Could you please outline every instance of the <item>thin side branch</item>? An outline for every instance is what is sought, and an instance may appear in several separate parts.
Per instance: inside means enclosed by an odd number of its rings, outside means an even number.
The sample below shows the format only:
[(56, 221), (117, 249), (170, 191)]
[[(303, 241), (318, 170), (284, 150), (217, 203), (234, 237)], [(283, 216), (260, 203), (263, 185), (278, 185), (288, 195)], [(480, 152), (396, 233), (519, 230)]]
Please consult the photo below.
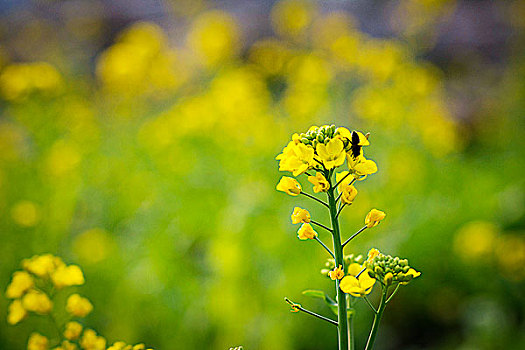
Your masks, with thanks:
[(318, 202), (328, 208), (329, 208), (329, 205), (325, 202), (305, 192), (301, 191), (300, 194), (301, 194)]
[(330, 323), (336, 326), (338, 326), (338, 322), (329, 318), (323, 316), (308, 310), (304, 308), (299, 304), (293, 302), (285, 296), (285, 301), (291, 306), (293, 311), (298, 312), (296, 311), (301, 311), (318, 318), (322, 320)]
[(317, 237), (315, 237), (315, 240), (321, 244), (324, 248), (332, 257), (333, 258), (335, 259), (335, 257), (332, 251)]
[(324, 225), (313, 220), (310, 220), (311, 223), (323, 228), (331, 233), (333, 232), (333, 230)]
[(362, 232), (367, 228), (367, 225), (366, 225), (358, 231), (345, 241), (342, 245), (343, 248), (347, 243), (348, 243), (354, 238)]
[(385, 303), (386, 304), (390, 301), (397, 292), (401, 284), (399, 282), (396, 287), (392, 293), (388, 298)]
[(376, 309), (368, 299), (365, 294), (364, 299), (371, 309), (372, 309), (375, 314), (377, 314), (377, 310)]

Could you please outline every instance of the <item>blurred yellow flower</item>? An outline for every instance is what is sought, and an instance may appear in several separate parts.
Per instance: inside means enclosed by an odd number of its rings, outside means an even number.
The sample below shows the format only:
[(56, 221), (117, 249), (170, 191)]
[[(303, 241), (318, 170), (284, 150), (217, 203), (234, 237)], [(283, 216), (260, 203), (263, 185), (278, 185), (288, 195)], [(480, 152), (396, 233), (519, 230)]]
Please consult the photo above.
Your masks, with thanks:
[(32, 276), (28, 273), (24, 271), (17, 271), (13, 273), (12, 281), (8, 286), (6, 290), (6, 297), (12, 299), (16, 298), (20, 298), (23, 294), (34, 286), (34, 281)]
[(309, 223), (305, 223), (304, 222), (298, 231), (298, 238), (301, 240), (314, 239), (318, 235), (317, 233)]
[(32, 63), (22, 63), (12, 64), (4, 68), (0, 76), (0, 92), (6, 100), (19, 101), (25, 98), (31, 93), (38, 92), (49, 95), (55, 94), (61, 90), (63, 83), (61, 75), (54, 67), (47, 63), (43, 62), (36, 62)]
[(335, 268), (331, 271), (329, 273), (329, 277), (333, 280), (339, 280), (343, 278), (345, 274), (344, 275), (344, 270), (342, 269), (342, 265), (339, 265), (339, 266)]
[(30, 335), (30, 337), (28, 341), (27, 350), (48, 350), (49, 348), (49, 342), (48, 338), (38, 333), (35, 332)]
[(91, 264), (100, 262), (107, 258), (115, 247), (115, 243), (111, 235), (106, 231), (100, 228), (95, 228), (84, 231), (75, 238), (73, 244), (73, 251), (79, 258), (82, 262)]
[(295, 177), (303, 173), (313, 166), (314, 166), (314, 149), (301, 143), (295, 143), (294, 141), (290, 141), (288, 145), (284, 148), (282, 153), (275, 158), (280, 161), (279, 164), (279, 171), (287, 171), (292, 172)]
[(64, 340), (59, 347), (52, 349), (55, 350), (78, 350), (78, 348), (76, 344), (66, 340)]
[(277, 2), (273, 9), (271, 14), (273, 29), (279, 34), (285, 36), (296, 37), (304, 33), (309, 24), (311, 23), (314, 9), (311, 3), (305, 1), (293, 0), (285, 0), (283, 1)]
[(86, 298), (82, 297), (78, 294), (73, 294), (68, 297), (66, 304), (66, 311), (72, 315), (78, 317), (84, 317), (90, 313), (93, 309), (93, 306), (90, 301)]
[(293, 196), (296, 196), (300, 194), (302, 190), (302, 188), (298, 181), (296, 179), (289, 177), (283, 176), (280, 180), (276, 187), (277, 191), (281, 191)]
[(492, 253), (499, 231), (499, 230), (493, 223), (485, 221), (474, 221), (465, 224), (459, 229), (454, 238), (453, 245), (454, 250), (457, 255), (464, 260), (477, 259), (484, 257), (488, 254)]
[(236, 55), (240, 47), (239, 36), (240, 36), (238, 27), (233, 17), (226, 12), (214, 10), (200, 15), (192, 24), (188, 37), (188, 43), (202, 63), (206, 66), (213, 67), (226, 61)]
[(309, 223), (311, 219), (311, 218), (310, 214), (308, 210), (297, 207), (295, 207), (293, 212), (291, 216), (292, 224), (305, 223)]
[(325, 168), (329, 170), (335, 167), (337, 167), (343, 164), (345, 160), (346, 154), (344, 150), (344, 145), (342, 141), (338, 138), (333, 138), (326, 144), (318, 143), (316, 147), (316, 151)]
[(82, 332), (83, 327), (80, 323), (76, 322), (72, 321), (74, 322), (68, 322), (65, 327), (64, 333), (64, 337), (69, 340), (75, 340), (79, 338)]
[(22, 301), (22, 306), (28, 311), (34, 312), (40, 314), (46, 314), (50, 312), (53, 308), (53, 304), (47, 295), (39, 291), (33, 289), (29, 291), (23, 296)]
[(358, 193), (357, 189), (352, 185), (346, 185), (342, 190), (341, 195), (341, 199), (342, 203), (349, 204), (351, 204), (357, 195)]
[(365, 225), (369, 228), (371, 228), (377, 226), (380, 222), (382, 220), (386, 217), (385, 213), (381, 211), (376, 209), (372, 209), (367, 215), (365, 218)]
[(27, 315), (27, 311), (24, 308), (20, 299), (17, 299), (12, 301), (8, 308), (8, 312), (7, 321), (10, 325), (14, 325), (18, 323), (24, 319)]
[(81, 161), (81, 155), (76, 145), (70, 141), (62, 140), (58, 140), (52, 146), (47, 156), (45, 169), (50, 176), (54, 177), (58, 177), (69, 174), (77, 168)]
[(25, 259), (21, 262), (24, 269), (42, 278), (46, 278), (50, 276), (52, 272), (54, 272), (57, 267), (65, 265), (61, 259), (50, 254), (44, 254), (42, 255), (36, 255), (29, 259)]
[(525, 266), (525, 239), (523, 235), (510, 234), (506, 234), (497, 238), (494, 252), (501, 274), (507, 279), (514, 281), (521, 281), (525, 279), (525, 269), (522, 267)]
[(11, 212), (11, 216), (14, 222), (21, 226), (26, 227), (32, 227), (38, 224), (41, 218), (40, 208), (37, 204), (31, 201), (25, 200), (18, 202), (12, 207)]
[(315, 176), (308, 176), (308, 181), (314, 185), (313, 190), (316, 193), (322, 192), (326, 192), (330, 188), (330, 184), (329, 183), (321, 172), (316, 172)]
[[(374, 284), (375, 284), (376, 280), (370, 277), (367, 271), (361, 272), (363, 269), (363, 267), (355, 262), (348, 267), (348, 275), (343, 278), (340, 283), (340, 289), (344, 292), (356, 297), (362, 297), (365, 295), (370, 293)], [(359, 273), (359, 277), (355, 278)]]
[(64, 265), (59, 267), (52, 273), (51, 278), (53, 283), (57, 289), (60, 289), (67, 286), (81, 285), (84, 284), (84, 277), (82, 272), (79, 266), (75, 265), (71, 265), (67, 266)]
[(105, 350), (106, 348), (106, 340), (101, 336), (97, 336), (96, 332), (90, 329), (86, 329), (84, 332), (82, 337), (79, 343), (82, 349), (87, 350)]

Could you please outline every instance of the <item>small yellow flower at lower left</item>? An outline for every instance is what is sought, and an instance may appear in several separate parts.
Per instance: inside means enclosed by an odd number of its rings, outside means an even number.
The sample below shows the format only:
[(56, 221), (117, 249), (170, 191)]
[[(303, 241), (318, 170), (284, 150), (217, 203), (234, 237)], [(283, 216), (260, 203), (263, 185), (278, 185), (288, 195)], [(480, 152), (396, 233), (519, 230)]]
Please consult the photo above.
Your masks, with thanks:
[(72, 315), (78, 317), (84, 317), (92, 311), (93, 307), (92, 303), (88, 299), (83, 297), (78, 294), (73, 294), (67, 299), (66, 306), (66, 311)]
[(293, 196), (296, 196), (300, 194), (302, 190), (302, 188), (298, 181), (296, 179), (289, 177), (283, 176), (280, 180), (276, 187), (277, 190), (281, 191)]
[(10, 325), (14, 325), (18, 323), (24, 319), (27, 315), (27, 312), (22, 305), (22, 303), (20, 299), (16, 299), (9, 305), (8, 312), (7, 321)]
[(79, 338), (82, 331), (83, 327), (80, 323), (76, 322), (72, 321), (74, 322), (68, 322), (66, 325), (64, 333), (64, 337), (69, 340), (75, 340)]
[(48, 350), (49, 346), (49, 342), (48, 338), (40, 334), (35, 332), (30, 335), (27, 346), (27, 350)]
[(82, 271), (79, 266), (75, 265), (71, 265), (67, 266), (64, 265), (59, 267), (52, 273), (51, 278), (53, 283), (58, 290), (64, 287), (70, 286), (81, 285), (85, 283), (84, 277)]
[(20, 298), (23, 294), (34, 286), (34, 281), (32, 276), (28, 272), (24, 271), (17, 271), (13, 273), (12, 281), (8, 286), (6, 292), (6, 297), (11, 299)]
[(85, 330), (81, 339), (79, 343), (82, 349), (93, 350), (105, 350), (106, 348), (106, 339), (101, 336), (97, 336), (96, 332), (90, 329), (86, 329), (88, 330)]
[(298, 238), (302, 240), (313, 239), (319, 235), (317, 233), (309, 223), (304, 223), (300, 228), (298, 231)]
[(35, 290), (30, 290), (22, 299), (22, 306), (28, 311), (34, 312), (40, 314), (48, 314), (52, 310), (53, 306), (52, 302), (47, 295), (39, 291)]

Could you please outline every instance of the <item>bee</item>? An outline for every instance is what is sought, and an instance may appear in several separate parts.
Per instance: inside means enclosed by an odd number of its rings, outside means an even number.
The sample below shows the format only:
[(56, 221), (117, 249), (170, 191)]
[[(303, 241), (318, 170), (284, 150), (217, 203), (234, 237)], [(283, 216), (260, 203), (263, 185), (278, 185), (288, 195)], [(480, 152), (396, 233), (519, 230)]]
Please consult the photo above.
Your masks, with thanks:
[(364, 139), (362, 138), (362, 134), (352, 130), (350, 144), (350, 148), (351, 154), (353, 158), (356, 158), (360, 156), (362, 151), (362, 146), (364, 146), (368, 145), (368, 138), (370, 134), (368, 132), (365, 136), (364, 134)]
[(353, 158), (357, 158), (361, 153), (362, 146), (360, 144), (360, 140), (359, 136), (356, 131), (352, 131), (351, 135), (350, 148), (351, 153), (353, 157)]

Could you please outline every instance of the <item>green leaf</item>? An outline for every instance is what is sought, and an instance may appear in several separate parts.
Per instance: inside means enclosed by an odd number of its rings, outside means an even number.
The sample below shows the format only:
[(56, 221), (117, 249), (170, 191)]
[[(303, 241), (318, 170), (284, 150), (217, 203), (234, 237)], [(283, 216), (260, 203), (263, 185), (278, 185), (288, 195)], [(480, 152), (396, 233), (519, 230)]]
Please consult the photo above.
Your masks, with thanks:
[(332, 311), (335, 315), (338, 315), (338, 306), (336, 302), (322, 291), (320, 290), (306, 290), (302, 292), (302, 294), (313, 298), (318, 298), (324, 300), (328, 306)]

